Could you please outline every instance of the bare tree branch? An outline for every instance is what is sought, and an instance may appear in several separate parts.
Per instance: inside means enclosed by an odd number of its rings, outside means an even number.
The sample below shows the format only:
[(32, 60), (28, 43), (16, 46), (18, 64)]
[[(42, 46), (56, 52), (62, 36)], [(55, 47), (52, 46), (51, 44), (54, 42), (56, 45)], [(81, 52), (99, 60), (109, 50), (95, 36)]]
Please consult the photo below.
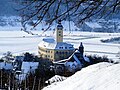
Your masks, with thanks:
[(80, 23), (84, 22), (85, 20), (89, 20), (91, 18), (95, 16), (102, 17), (107, 16), (118, 11), (119, 11), (120, 5), (120, 0), (23, 0), (21, 1), (22, 7), (20, 10), (20, 13), (22, 10), (21, 16), (24, 17), (23, 20), (23, 22), (26, 22), (32, 19), (33, 19), (37, 20), (34, 25), (33, 27), (36, 27), (41, 21), (45, 21), (50, 24), (49, 25), (49, 26), (55, 21), (59, 19), (64, 19), (69, 16), (70, 17), (74, 18), (73, 19), (77, 18), (77, 22)]

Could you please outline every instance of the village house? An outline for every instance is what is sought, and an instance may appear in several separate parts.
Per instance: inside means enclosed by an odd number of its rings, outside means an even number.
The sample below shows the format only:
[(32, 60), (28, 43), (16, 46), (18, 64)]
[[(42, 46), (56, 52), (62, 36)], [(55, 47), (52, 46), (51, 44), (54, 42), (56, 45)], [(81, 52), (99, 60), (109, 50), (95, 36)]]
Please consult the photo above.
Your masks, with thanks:
[(40, 44), (39, 42), (38, 49), (39, 56), (45, 59), (50, 59), (48, 60), (56, 61), (68, 58), (73, 53), (75, 49), (74, 49), (73, 45), (65, 42), (63, 42), (63, 27), (60, 20), (59, 20), (56, 30), (56, 35), (55, 39), (51, 38), (44, 38), (42, 42)]

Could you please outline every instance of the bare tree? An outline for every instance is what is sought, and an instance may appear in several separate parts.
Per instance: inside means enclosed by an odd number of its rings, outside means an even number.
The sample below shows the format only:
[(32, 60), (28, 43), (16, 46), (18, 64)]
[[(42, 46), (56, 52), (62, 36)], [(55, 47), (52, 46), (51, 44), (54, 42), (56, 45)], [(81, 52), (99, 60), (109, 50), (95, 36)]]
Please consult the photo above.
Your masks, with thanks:
[(100, 17), (105, 17), (109, 15), (110, 16), (111, 14), (119, 12), (120, 4), (120, 0), (19, 0), (19, 2), (22, 6), (23, 7), (19, 10), (21, 13), (21, 17), (23, 17), (23, 19), (22, 23), (25, 24), (30, 20), (32, 19), (36, 19), (36, 21), (33, 26), (33, 27), (37, 26), (40, 22), (44, 20), (45, 21), (50, 25), (55, 21), (59, 19), (63, 20), (65, 19), (70, 20), (70, 19), (77, 22), (78, 23), (82, 23), (87, 20), (91, 19), (93, 17), (102, 18)]

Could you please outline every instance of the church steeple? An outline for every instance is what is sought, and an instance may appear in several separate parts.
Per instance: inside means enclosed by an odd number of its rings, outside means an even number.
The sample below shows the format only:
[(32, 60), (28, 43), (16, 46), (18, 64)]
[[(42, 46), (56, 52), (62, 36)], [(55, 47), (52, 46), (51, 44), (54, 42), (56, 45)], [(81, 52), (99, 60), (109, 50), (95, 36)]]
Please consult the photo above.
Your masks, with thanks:
[(81, 41), (79, 48), (80, 53), (83, 55), (84, 51), (84, 47)]
[(63, 42), (63, 26), (61, 24), (61, 20), (59, 20), (58, 23), (56, 33), (56, 42), (58, 43), (59, 42)]

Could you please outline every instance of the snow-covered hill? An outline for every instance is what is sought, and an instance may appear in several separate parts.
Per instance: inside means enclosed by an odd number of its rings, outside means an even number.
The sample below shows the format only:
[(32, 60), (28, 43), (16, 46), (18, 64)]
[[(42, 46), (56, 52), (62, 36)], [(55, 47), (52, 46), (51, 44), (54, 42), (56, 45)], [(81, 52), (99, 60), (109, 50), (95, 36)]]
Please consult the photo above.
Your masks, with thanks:
[[(115, 32), (119, 33), (120, 31), (120, 21), (119, 19), (111, 20), (107, 20), (107, 21), (104, 19), (100, 20), (98, 19), (93, 20), (95, 21), (89, 22), (85, 22), (85, 23), (81, 25), (77, 25), (73, 22), (71, 21), (70, 23), (67, 21), (62, 21), (63, 27), (64, 25), (64, 30), (67, 31), (71, 31), (69, 32), (76, 31), (83, 31), (102, 32), (115, 33)], [(14, 28), (19, 27), (20, 29), (23, 28), (21, 24), (21, 17), (17, 16), (0, 16), (0, 30), (7, 30), (4, 28)], [(34, 21), (29, 21), (26, 26), (27, 30), (46, 30), (46, 28), (48, 28), (49, 27), (47, 23), (44, 21), (43, 21), (34, 29), (32, 29), (31, 23), (33, 23), (37, 20), (32, 20)], [(48, 30), (52, 30), (56, 28), (54, 27), (58, 24), (57, 23), (53, 23), (49, 29)], [(70, 28), (69, 27), (70, 24)]]
[(93, 65), (87, 67), (82, 69), (83, 70), (79, 71), (72, 76), (61, 82), (53, 83), (53, 84), (49, 86), (44, 88), (43, 90), (120, 90), (120, 64), (114, 64), (103, 62), (104, 63), (100, 63)]

